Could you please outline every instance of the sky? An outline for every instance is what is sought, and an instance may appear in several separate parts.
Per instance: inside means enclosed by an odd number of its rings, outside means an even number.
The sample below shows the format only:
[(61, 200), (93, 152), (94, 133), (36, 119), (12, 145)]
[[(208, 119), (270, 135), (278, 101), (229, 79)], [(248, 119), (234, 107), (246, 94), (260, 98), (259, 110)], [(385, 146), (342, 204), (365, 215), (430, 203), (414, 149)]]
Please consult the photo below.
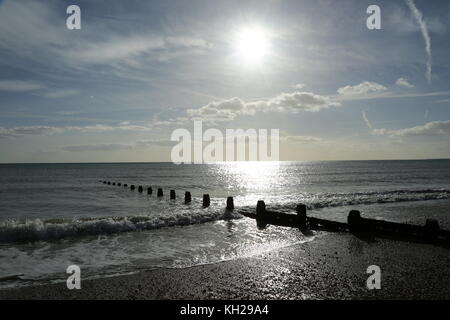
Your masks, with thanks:
[[(190, 0), (145, 1), (92, 0), (86, 1), (38, 0), (0, 0), (0, 162), (122, 162), (170, 161), (172, 131), (181, 128), (192, 130), (194, 120), (202, 120), (205, 128), (280, 129), (280, 160), (341, 160), (450, 158), (450, 2), (417, 0), (375, 1), (228, 0), (224, 1)], [(81, 30), (68, 30), (66, 8), (74, 3), (81, 8)], [(381, 10), (381, 30), (369, 30), (366, 25), (368, 5), (378, 5)]]

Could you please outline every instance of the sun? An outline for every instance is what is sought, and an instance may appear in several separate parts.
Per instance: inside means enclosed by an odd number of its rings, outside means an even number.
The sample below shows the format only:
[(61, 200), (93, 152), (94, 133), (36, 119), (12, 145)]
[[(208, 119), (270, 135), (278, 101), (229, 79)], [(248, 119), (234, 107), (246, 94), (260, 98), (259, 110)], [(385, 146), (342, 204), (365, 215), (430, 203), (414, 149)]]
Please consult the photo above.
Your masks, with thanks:
[(269, 49), (269, 34), (263, 28), (259, 27), (246, 27), (236, 32), (235, 39), (235, 44), (238, 57), (242, 60), (243, 63), (250, 65), (262, 63), (264, 58), (267, 54)]

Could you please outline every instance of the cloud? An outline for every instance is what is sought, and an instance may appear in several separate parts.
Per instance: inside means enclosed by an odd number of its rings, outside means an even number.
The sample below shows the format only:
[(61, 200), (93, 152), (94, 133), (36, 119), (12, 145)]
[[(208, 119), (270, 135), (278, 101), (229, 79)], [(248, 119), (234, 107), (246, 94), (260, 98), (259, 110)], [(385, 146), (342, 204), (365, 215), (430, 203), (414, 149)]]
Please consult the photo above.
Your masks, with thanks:
[(385, 91), (388, 89), (384, 86), (380, 84), (373, 82), (365, 81), (357, 85), (341, 87), (336, 91), (342, 96), (364, 96)]
[(388, 135), (392, 137), (399, 137), (422, 136), (437, 136), (450, 135), (450, 121), (432, 121), (434, 122), (429, 122), (424, 125), (401, 129), (395, 130), (381, 129), (377, 129), (373, 130), (373, 134), (378, 135)]
[(146, 126), (132, 125), (130, 124), (126, 125), (106, 126), (108, 125), (96, 124), (98, 125), (86, 126), (70, 126), (60, 127), (38, 126), (23, 126), (8, 128), (0, 127), (0, 138), (15, 138), (27, 136), (37, 136), (48, 135), (73, 131), (77, 132), (86, 133), (98, 133), (114, 131), (147, 131), (151, 130), (151, 126)]
[(286, 136), (281, 138), (281, 139), (289, 142), (298, 143), (309, 143), (318, 142), (322, 141), (322, 139), (317, 137), (311, 136)]
[(133, 146), (132, 145), (124, 144), (116, 144), (112, 143), (114, 144), (95, 144), (77, 145), (67, 146), (60, 148), (64, 151), (72, 152), (101, 151), (110, 151), (125, 150), (129, 150), (133, 148)]
[(427, 59), (426, 66), (427, 70), (425, 74), (429, 84), (431, 82), (432, 64), (432, 59), (431, 42), (426, 21), (423, 19), (423, 15), (421, 11), (419, 11), (415, 4), (413, 0), (405, 0), (414, 17), (419, 25), (421, 30), (422, 36), (425, 42), (425, 50), (427, 54)]
[(60, 128), (44, 126), (24, 126), (20, 127), (8, 128), (0, 127), (0, 138), (7, 138), (24, 136), (29, 135), (45, 135), (52, 134), (63, 131)]
[(56, 89), (47, 92), (43, 94), (44, 97), (51, 98), (63, 98), (79, 94), (79, 91), (75, 89)]
[(395, 83), (396, 85), (405, 87), (412, 88), (415, 86), (411, 84), (410, 84), (408, 80), (404, 78), (400, 78), (398, 79), (397, 79)]
[(302, 83), (299, 83), (294, 85), (293, 84), (292, 88), (299, 90), (303, 89), (306, 85)]
[(43, 88), (43, 86), (37, 83), (28, 81), (16, 80), (0, 80), (0, 91), (22, 92), (31, 91), (37, 90)]
[(228, 121), (232, 120), (239, 115), (251, 115), (257, 112), (279, 112), (296, 113), (304, 111), (309, 112), (316, 112), (327, 108), (340, 106), (340, 103), (332, 101), (329, 97), (307, 92), (301, 92), (297, 91), (292, 93), (284, 93), (269, 99), (246, 102), (241, 99), (236, 97), (231, 99), (212, 102), (204, 106), (197, 109), (188, 109), (187, 112), (192, 118), (211, 121)]
[(372, 125), (367, 116), (366, 115), (365, 111), (362, 111), (362, 116), (365, 123), (367, 125), (369, 129), (373, 129)]
[(136, 142), (136, 147), (146, 147), (155, 146), (166, 147), (170, 147), (174, 146), (175, 142), (170, 140), (158, 139), (153, 139), (149, 140), (141, 140)]

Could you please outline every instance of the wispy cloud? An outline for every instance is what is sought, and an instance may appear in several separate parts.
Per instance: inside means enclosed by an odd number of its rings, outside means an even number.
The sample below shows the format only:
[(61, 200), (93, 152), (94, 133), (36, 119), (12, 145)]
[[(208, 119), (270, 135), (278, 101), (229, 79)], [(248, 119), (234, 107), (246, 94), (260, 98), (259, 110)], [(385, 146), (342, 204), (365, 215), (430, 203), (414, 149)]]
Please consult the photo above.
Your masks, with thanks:
[(0, 80), (0, 91), (22, 92), (38, 90), (44, 87), (40, 84), (35, 82), (30, 81), (14, 80)]
[(423, 136), (439, 136), (450, 135), (450, 121), (432, 121), (434, 122), (429, 122), (423, 125), (407, 128), (395, 130), (383, 129), (374, 129), (372, 134), (379, 135), (387, 135), (393, 137), (400, 137)]
[(374, 82), (365, 81), (357, 85), (350, 85), (343, 87), (339, 88), (337, 91), (339, 95), (346, 96), (358, 97), (365, 96), (376, 93), (382, 92), (387, 90), (388, 89), (384, 86), (375, 82)]
[(365, 123), (369, 129), (373, 129), (373, 127), (366, 114), (365, 111), (362, 111), (362, 117)]
[(420, 27), (421, 32), (425, 43), (425, 48), (427, 55), (426, 69), (427, 67), (426, 76), (429, 83), (431, 82), (432, 64), (432, 59), (431, 42), (426, 21), (424, 20), (422, 12), (417, 8), (413, 0), (405, 0), (408, 6)]

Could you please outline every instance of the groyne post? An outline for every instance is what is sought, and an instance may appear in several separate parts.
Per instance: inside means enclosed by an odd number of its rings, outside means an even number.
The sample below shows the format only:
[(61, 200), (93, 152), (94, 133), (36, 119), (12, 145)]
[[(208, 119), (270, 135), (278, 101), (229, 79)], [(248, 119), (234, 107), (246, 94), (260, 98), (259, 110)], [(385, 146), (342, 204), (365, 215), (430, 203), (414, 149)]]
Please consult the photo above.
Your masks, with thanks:
[(141, 193), (143, 192), (143, 187), (141, 186), (138, 187), (138, 192)]
[(234, 210), (234, 202), (233, 197), (228, 197), (227, 200), (226, 209), (231, 211)]
[(147, 194), (149, 195), (153, 194), (151, 193), (153, 192), (152, 187), (148, 187), (147, 190)]
[(158, 188), (157, 193), (157, 197), (163, 197), (163, 192), (162, 188)]
[(262, 229), (266, 228), (267, 224), (265, 221), (266, 215), (267, 215), (265, 202), (263, 200), (259, 200), (257, 203), (256, 210), (256, 220), (258, 229)]
[(117, 183), (118, 186), (122, 186), (121, 185), (120, 181), (119, 183)]
[(204, 194), (203, 197), (203, 207), (209, 207), (210, 205), (210, 198), (209, 194)]
[(123, 186), (124, 188), (129, 186), (127, 185), (129, 184), (124, 184)]
[(130, 190), (133, 190), (131, 191), (135, 190), (135, 185), (131, 185), (130, 188)]
[(175, 190), (170, 190), (170, 198), (171, 200), (175, 200), (176, 199), (176, 195)]
[(352, 232), (361, 232), (362, 230), (362, 220), (361, 216), (360, 211), (356, 210), (351, 210), (348, 215), (347, 222), (349, 229)]
[(191, 193), (189, 192), (185, 192), (185, 204), (187, 204), (191, 202), (192, 200)]
[(307, 218), (307, 212), (306, 214), (307, 209), (305, 204), (298, 204), (296, 208), (298, 223), (299, 228), (302, 229), (306, 228)]

